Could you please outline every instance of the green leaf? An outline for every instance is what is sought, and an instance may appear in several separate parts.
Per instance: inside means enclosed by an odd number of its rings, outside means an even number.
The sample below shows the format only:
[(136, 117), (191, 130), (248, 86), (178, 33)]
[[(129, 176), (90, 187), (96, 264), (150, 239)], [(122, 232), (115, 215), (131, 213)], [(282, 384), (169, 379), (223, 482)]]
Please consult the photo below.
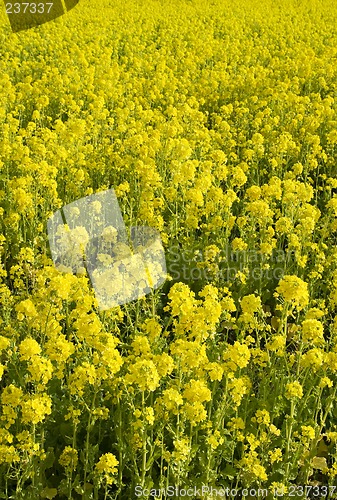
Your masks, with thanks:
[(52, 499), (56, 497), (58, 493), (58, 490), (55, 488), (49, 488), (47, 487), (43, 489), (40, 495), (42, 497), (40, 498)]
[(227, 464), (223, 472), (223, 475), (228, 478), (232, 480), (236, 478), (238, 473), (237, 469), (235, 469), (232, 465), (228, 464)]
[(52, 447), (48, 447), (48, 451), (47, 451), (45, 459), (41, 462), (40, 467), (42, 471), (45, 471), (47, 469), (52, 467), (55, 461), (55, 456), (54, 451)]

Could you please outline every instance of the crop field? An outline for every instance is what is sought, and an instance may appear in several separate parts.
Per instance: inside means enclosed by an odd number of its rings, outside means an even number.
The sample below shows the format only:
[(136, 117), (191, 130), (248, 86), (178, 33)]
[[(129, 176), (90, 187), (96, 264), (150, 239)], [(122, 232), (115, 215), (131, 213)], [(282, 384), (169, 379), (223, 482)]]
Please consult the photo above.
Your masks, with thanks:
[[(152, 499), (337, 498), (337, 72), (337, 4), (331, 0), (81, 0), (69, 13), (35, 28), (12, 33), (3, 3), (0, 10), (0, 499), (114, 500)], [(85, 268), (75, 270), (54, 263), (48, 236), (48, 220), (64, 206), (109, 190), (115, 192), (126, 229), (145, 225), (159, 233), (166, 261), (164, 282), (142, 297), (101, 309), (95, 288)], [(85, 225), (79, 222), (73, 231), (82, 256), (91, 244)], [(104, 208), (97, 200), (89, 204), (84, 220), (94, 226)], [(117, 241), (114, 225), (100, 235), (103, 242)], [(125, 269), (129, 265), (122, 247), (114, 254)], [(108, 252), (97, 254), (103, 265), (112, 259)], [(80, 216), (73, 205), (73, 220)]]

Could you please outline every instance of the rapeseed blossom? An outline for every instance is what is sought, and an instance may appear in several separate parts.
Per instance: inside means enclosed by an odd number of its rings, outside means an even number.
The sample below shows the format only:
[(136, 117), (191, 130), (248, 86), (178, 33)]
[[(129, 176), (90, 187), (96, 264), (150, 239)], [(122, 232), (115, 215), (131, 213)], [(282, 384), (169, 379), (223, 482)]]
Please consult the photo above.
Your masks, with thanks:
[(119, 463), (115, 456), (111, 453), (107, 453), (103, 455), (102, 455), (99, 460), (95, 467), (98, 474), (102, 475), (105, 479), (108, 484), (111, 484), (114, 480), (114, 475), (115, 475), (117, 471), (117, 467)]
[(59, 459), (59, 463), (64, 467), (67, 469), (76, 469), (76, 468), (78, 461), (78, 452), (70, 446), (66, 446), (64, 450), (62, 452)]
[(286, 275), (281, 279), (279, 284), (277, 288), (276, 287), (276, 292), (282, 296), (286, 302), (300, 310), (307, 306), (309, 301), (308, 288), (307, 284), (302, 280), (296, 276)]
[[(17, 36), (10, 36), (4, 12), (0, 28), (3, 51), (0, 86), (0, 496), (18, 497), (27, 491), (34, 498), (85, 496), (131, 498), (133, 485), (161, 488), (166, 484), (218, 484), (220, 478), (234, 489), (263, 487), (286, 494), (292, 484), (332, 484), (337, 474), (337, 424), (333, 409), (337, 384), (337, 257), (335, 237), (337, 227), (336, 128), (336, 5), (331, 1), (308, 0), (303, 6), (295, 0), (238, 1), (230, 2), (130, 0), (113, 2), (83, 0), (65, 16)], [(55, 236), (60, 261), (53, 265), (46, 235), (46, 222), (58, 210), (73, 201), (114, 187), (126, 227), (150, 226), (159, 230), (165, 249), (169, 279), (158, 289), (139, 300), (101, 312), (86, 270), (89, 257), (95, 258), (105, 272), (94, 274), (110, 297), (123, 285), (120, 275), (133, 251), (112, 222), (104, 229), (99, 222), (107, 207), (98, 202), (89, 203), (84, 214), (75, 206)], [(139, 270), (136, 264), (124, 291), (132, 293)], [(90, 240), (91, 226), (96, 226), (98, 237)], [(158, 276), (162, 269), (154, 264), (149, 271)]]
[(286, 395), (287, 399), (298, 398), (300, 398), (299, 399), (303, 397), (303, 389), (301, 385), (298, 381), (293, 381), (295, 382), (288, 383), (286, 386)]

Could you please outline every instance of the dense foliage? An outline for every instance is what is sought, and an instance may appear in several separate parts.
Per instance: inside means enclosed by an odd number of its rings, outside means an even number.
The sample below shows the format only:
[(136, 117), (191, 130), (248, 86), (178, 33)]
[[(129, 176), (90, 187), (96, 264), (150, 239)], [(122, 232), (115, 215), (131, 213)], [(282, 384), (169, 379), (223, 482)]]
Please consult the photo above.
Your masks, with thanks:
[[(190, 0), (83, 0), (68, 14), (39, 28), (13, 34), (2, 11), (0, 34), (0, 376), (0, 498), (26, 499), (51, 498), (135, 498), (135, 488), (163, 490), (170, 485), (181, 487), (267, 488), (272, 499), (275, 490), (286, 492), (290, 485), (334, 486), (337, 473), (337, 414), (334, 404), (337, 387), (337, 195), (336, 157), (337, 149), (337, 14), (335, 2), (284, 0)], [(126, 225), (148, 225), (160, 231), (167, 258), (168, 279), (162, 287), (143, 299), (103, 312), (99, 310), (87, 276), (58, 272), (51, 259), (45, 224), (55, 210), (77, 199), (112, 187), (116, 191)]]

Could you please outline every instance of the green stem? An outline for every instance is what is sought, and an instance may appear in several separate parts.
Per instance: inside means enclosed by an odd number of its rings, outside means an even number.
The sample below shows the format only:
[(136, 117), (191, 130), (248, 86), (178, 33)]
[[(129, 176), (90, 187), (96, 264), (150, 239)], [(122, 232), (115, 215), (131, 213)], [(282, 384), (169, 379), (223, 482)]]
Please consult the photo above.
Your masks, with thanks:
[[(145, 485), (146, 465), (147, 450), (146, 447), (146, 439), (147, 435), (146, 430), (145, 423), (143, 420), (143, 425), (142, 436), (143, 440), (142, 447), (142, 464), (141, 481), (141, 485), (143, 489)], [(142, 413), (144, 419), (145, 405), (145, 398), (144, 391), (142, 391)]]
[[(72, 500), (72, 484), (73, 466), (73, 460), (72, 458), (70, 473), (69, 475), (68, 492), (69, 499)], [(75, 422), (74, 425), (73, 435), (72, 442), (72, 448), (75, 449), (76, 449), (76, 435), (77, 425)]]
[(290, 463), (290, 445), (291, 441), (293, 424), (294, 418), (295, 405), (294, 400), (291, 400), (291, 404), (290, 417), (288, 421), (287, 422), (287, 437), (286, 448), (285, 459), (286, 463), (285, 480), (285, 485), (287, 481), (289, 473)]
[(96, 391), (94, 393), (91, 410), (89, 411), (89, 415), (87, 429), (86, 437), (85, 454), (84, 475), (84, 488), (85, 488), (87, 476), (88, 468), (89, 448), (90, 441), (91, 423), (92, 422), (91, 413), (94, 408), (95, 405)]

